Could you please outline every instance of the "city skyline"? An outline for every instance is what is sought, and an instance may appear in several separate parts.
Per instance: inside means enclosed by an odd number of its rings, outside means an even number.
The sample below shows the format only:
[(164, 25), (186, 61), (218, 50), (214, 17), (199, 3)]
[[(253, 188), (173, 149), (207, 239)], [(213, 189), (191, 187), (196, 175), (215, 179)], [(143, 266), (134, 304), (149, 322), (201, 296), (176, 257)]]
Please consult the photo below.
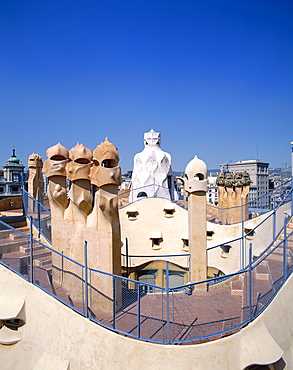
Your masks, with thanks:
[(163, 1), (41, 1), (17, 0), (13, 2), (3, 0), (0, 4), (0, 114), (1, 139), (0, 165), (4, 165), (15, 147), (16, 154), (27, 167), (28, 156), (35, 151), (45, 159), (46, 149), (60, 141), (68, 150), (79, 141), (92, 150), (106, 137), (118, 147), (122, 172), (132, 169), (134, 155), (143, 150), (143, 134), (151, 129), (161, 133), (162, 149), (171, 154), (173, 171), (182, 171), (195, 154), (205, 161), (210, 170), (230, 161), (256, 159), (270, 163), (270, 167), (282, 167), (286, 164), (291, 165), (292, 117), (293, 113), (292, 26), (293, 3), (289, 1)]

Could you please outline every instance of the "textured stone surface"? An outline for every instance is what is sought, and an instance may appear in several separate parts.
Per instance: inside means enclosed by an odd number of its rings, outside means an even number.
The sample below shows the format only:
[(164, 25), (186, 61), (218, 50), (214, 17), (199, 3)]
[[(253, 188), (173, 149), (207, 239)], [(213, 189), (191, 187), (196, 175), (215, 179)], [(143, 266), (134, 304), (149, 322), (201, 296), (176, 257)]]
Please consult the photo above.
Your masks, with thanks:
[(162, 197), (170, 200), (171, 196), (169, 188), (173, 189), (173, 185), (171, 163), (171, 155), (163, 151), (160, 146), (160, 140), (161, 142), (160, 133), (155, 132), (153, 129), (149, 132), (144, 134), (144, 143), (145, 147), (143, 151), (135, 155), (134, 160), (134, 164), (132, 178), (132, 190), (130, 194), (130, 201), (134, 201), (143, 196), (152, 197)]
[(29, 172), (28, 187), (28, 191), (36, 200), (37, 196), (37, 191), (39, 187), (40, 190), (40, 196), (43, 197), (43, 193), (44, 189), (42, 173), (43, 164), (42, 157), (36, 153), (32, 153), (29, 157), (28, 162)]
[(219, 217), (219, 221), (225, 224), (237, 223), (248, 219), (248, 200), (249, 186), (252, 182), (250, 176), (248, 172), (244, 171), (245, 172), (237, 172), (233, 173), (229, 172), (224, 173), (220, 173), (217, 178), (216, 183), (218, 186), (218, 197)]
[(84, 244), (87, 240), (88, 248), (88, 261), (89, 267), (116, 274), (121, 274), (120, 253), (120, 228), (117, 197), (118, 187), (121, 182), (121, 170), (118, 165), (119, 159), (117, 148), (106, 139), (93, 151), (79, 143), (69, 151), (59, 143), (47, 150), (48, 159), (44, 162), (44, 171), (48, 179), (48, 196), (50, 203), (52, 222), (52, 240), (53, 248), (80, 263), (84, 263)]
[(206, 220), (207, 216), (206, 205), (207, 179), (207, 167), (204, 161), (200, 160), (196, 155), (187, 165), (185, 171), (185, 181), (184, 186), (185, 190), (188, 194), (188, 224), (189, 240), (190, 262), (190, 278), (192, 282), (201, 281), (205, 280), (207, 277), (207, 259)]

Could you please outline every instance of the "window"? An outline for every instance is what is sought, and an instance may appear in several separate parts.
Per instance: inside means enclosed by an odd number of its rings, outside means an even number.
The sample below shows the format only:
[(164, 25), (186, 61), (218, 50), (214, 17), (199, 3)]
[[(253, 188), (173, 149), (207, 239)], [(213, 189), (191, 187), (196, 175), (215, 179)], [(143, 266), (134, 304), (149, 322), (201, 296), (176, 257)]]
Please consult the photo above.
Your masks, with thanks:
[(147, 197), (147, 194), (144, 192), (139, 192), (137, 196), (137, 198), (140, 198)]
[(152, 232), (150, 238), (150, 239), (152, 243), (152, 249), (159, 249), (161, 248), (161, 244), (163, 240), (161, 232)]
[(172, 217), (174, 216), (175, 208), (174, 204), (170, 203), (167, 203), (164, 207), (164, 213), (165, 217)]
[(254, 233), (254, 230), (248, 228), (244, 228), (244, 233), (246, 234), (246, 238), (248, 239), (252, 239), (254, 235), (255, 231)]
[(152, 238), (152, 248), (156, 249), (159, 248), (160, 248), (161, 238)]
[[(181, 271), (169, 270), (169, 287), (171, 288), (184, 285), (184, 280), (185, 272)], [(166, 270), (163, 271), (166, 280)]]
[(129, 207), (126, 212), (127, 214), (128, 219), (132, 221), (137, 219), (138, 213), (137, 209), (136, 208), (132, 206), (133, 207)]
[(213, 235), (214, 235), (214, 231), (207, 231), (207, 239), (212, 239)]
[(189, 240), (187, 239), (182, 239), (183, 243), (182, 249), (186, 251), (189, 251)]
[(19, 174), (13, 174), (13, 182), (19, 182), (20, 181), (19, 176)]
[[(156, 280), (157, 270), (149, 270), (145, 269), (147, 270), (142, 270), (137, 272), (137, 280), (143, 283), (155, 285), (156, 284)], [(145, 293), (154, 291), (153, 287), (148, 285), (142, 285), (144, 284), (140, 285), (141, 290)]]
[(183, 241), (182, 248), (185, 251), (189, 251), (189, 236), (187, 231), (183, 232), (183, 233), (181, 237), (182, 243)]
[(6, 326), (10, 329), (12, 330), (16, 330), (20, 327), (24, 325), (24, 322), (21, 320), (17, 318), (13, 318), (15, 319), (4, 320), (3, 323)]
[(227, 258), (230, 251), (231, 247), (230, 245), (222, 245), (221, 247), (222, 251), (221, 253), (221, 257), (226, 258)]
[(0, 186), (0, 193), (4, 193), (4, 187), (2, 186)]
[(11, 185), (11, 193), (18, 193), (20, 190), (19, 191), (20, 187), (18, 186), (13, 185), (12, 187)]

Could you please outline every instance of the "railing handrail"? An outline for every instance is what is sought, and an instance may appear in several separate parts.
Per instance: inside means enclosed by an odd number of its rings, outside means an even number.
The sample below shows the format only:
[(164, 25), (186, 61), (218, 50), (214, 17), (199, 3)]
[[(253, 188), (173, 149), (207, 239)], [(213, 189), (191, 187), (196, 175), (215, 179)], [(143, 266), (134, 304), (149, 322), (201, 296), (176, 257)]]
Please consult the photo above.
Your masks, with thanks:
[(190, 253), (182, 254), (176, 254), (160, 255), (127, 255), (123, 253), (121, 253), (122, 256), (127, 257), (131, 257), (136, 258), (134, 257), (143, 258), (143, 257), (150, 258), (154, 258), (161, 257), (159, 258), (168, 257), (187, 257), (191, 254)]
[[(276, 188), (266, 194), (265, 194), (242, 205), (230, 207), (222, 208), (218, 206), (211, 204), (207, 204), (207, 207), (213, 209), (218, 212), (225, 211), (247, 207), (254, 210), (255, 206), (249, 206), (259, 202), (267, 197), (271, 198), (281, 188), (288, 185), (293, 179), (290, 178)], [(123, 193), (118, 194), (118, 199), (125, 197), (126, 194), (130, 195), (134, 191), (136, 192), (140, 190), (155, 186), (162, 189), (171, 191), (176, 192), (178, 196), (183, 195), (177, 189), (173, 188), (167, 188), (162, 186), (158, 184), (152, 184), (148, 185), (133, 189), (123, 189)], [(284, 197), (281, 201), (277, 203), (275, 209), (289, 201), (289, 196), (293, 190), (288, 189)], [(137, 202), (146, 199), (144, 198), (138, 198), (131, 201), (126, 205), (119, 207), (122, 209), (128, 206)], [(274, 208), (261, 208), (260, 210), (262, 214), (266, 213), (272, 210)], [(170, 199), (160, 196), (155, 195), (148, 198), (158, 198), (162, 199), (171, 200)], [(177, 204), (179, 207), (183, 208), (185, 207), (176, 202), (183, 199), (179, 199), (175, 200), (172, 200), (172, 202)], [(218, 223), (212, 220), (209, 222)]]
[[(277, 204), (275, 209), (272, 209), (267, 212), (268, 214), (265, 218), (258, 223), (254, 228), (250, 230), (250, 232), (254, 232), (271, 217), (275, 214), (280, 207), (287, 202), (287, 200), (291, 194), (292, 192), (292, 187), (286, 194), (283, 200), (278, 204)], [(219, 248), (224, 245), (230, 244), (240, 240), (246, 238), (246, 234), (242, 235), (236, 238), (207, 248), (207, 252), (214, 249)], [(24, 189), (23, 188), (24, 194), (25, 194), (32, 200), (42, 207), (43, 209), (49, 213), (51, 212), (43, 206), (40, 202), (34, 198)], [(185, 256), (191, 255), (188, 253), (180, 255), (181, 254), (175, 255), (162, 255), (161, 257), (163, 258)], [(148, 256), (144, 255), (145, 256), (133, 255), (129, 255), (127, 256), (133, 258), (137, 257), (138, 258), (148, 258)], [(272, 240), (272, 241), (266, 249), (270, 248), (272, 244), (273, 244), (275, 240)], [(281, 229), (277, 234), (275, 238), (275, 239), (280, 235), (281, 231)], [(156, 256), (149, 256), (149, 258), (154, 257), (159, 257), (158, 255)], [(49, 241), (45, 235), (42, 235), (47, 239), (45, 240)], [(127, 257), (126, 255), (122, 254), (125, 257)], [(289, 179), (286, 183), (290, 181)], [(152, 185), (147, 185), (150, 186), (154, 186)], [(139, 201), (140, 199), (136, 200)], [(262, 255), (264, 252), (263, 250)], [(41, 232), (41, 230), (38, 231)]]
[[(250, 203), (259, 201), (259, 200), (268, 196), (272, 196), (279, 189), (283, 187), (292, 181), (291, 177), (284, 183), (283, 183), (276, 188), (272, 191), (260, 197), (239, 206), (235, 206), (231, 207), (221, 208), (212, 204), (208, 204), (208, 207), (223, 211), (223, 210), (227, 210), (249, 206)], [(154, 183), (154, 184), (147, 185), (133, 189), (124, 189), (123, 193), (117, 194), (118, 198), (121, 197), (125, 196), (126, 193), (128, 193), (146, 188), (156, 186), (156, 187), (171, 191), (174, 191), (180, 194), (180, 192), (174, 188), (170, 188), (164, 187), (158, 184)], [(36, 199), (23, 188), (22, 190), (28, 197), (32, 199), (36, 202), (41, 204), (40, 205), (44, 211), (50, 212), (43, 204)], [(276, 205), (276, 209), (277, 208), (282, 205), (291, 193), (293, 189), (290, 189), (285, 195), (285, 196), (280, 203)], [(135, 201), (129, 203), (131, 204), (143, 199), (136, 199)], [(272, 209), (267, 209), (266, 212), (270, 211)], [(156, 197), (154, 198), (160, 198), (162, 197), (154, 196)], [(43, 198), (43, 200), (46, 199), (46, 200), (49, 198)], [(176, 200), (171, 201), (176, 203)], [(161, 198), (163, 199), (168, 199), (163, 197)], [(120, 208), (124, 208), (126, 206), (124, 206)]]
[[(35, 242), (46, 248), (60, 256), (78, 265), (83, 268), (86, 266), (61, 253), (49, 246), (45, 244), (34, 238), (31, 239)], [(247, 270), (247, 266), (246, 268), (240, 270), (234, 273), (208, 279), (199, 282), (191, 283), (187, 285), (193, 285), (201, 283), (205, 283), (210, 282), (214, 280), (218, 280), (222, 278), (229, 278), (242, 273)], [(137, 283), (141, 283), (137, 280), (131, 279), (99, 270), (89, 267), (88, 269), (102, 274), (114, 277), (120, 278)], [(253, 261), (253, 267), (255, 267), (274, 251), (285, 240), (283, 239), (263, 258), (258, 257), (257, 259)], [(0, 224), (11, 230), (20, 234), (24, 237), (29, 240), (30, 236), (27, 235), (17, 229), (6, 223), (0, 220)], [(156, 288), (164, 289), (166, 288), (161, 287), (151, 284), (147, 283), (143, 283)], [(186, 286), (186, 284), (181, 286), (177, 286), (169, 289), (175, 289), (180, 288)], [(292, 230), (287, 236), (286, 234), (286, 240), (293, 234)], [(171, 255), (175, 257), (180, 256), (178, 255)], [(187, 253), (186, 255), (179, 255), (181, 256), (188, 256)], [(136, 257), (138, 256), (133, 256)], [(142, 256), (145, 257), (147, 256)], [(154, 256), (157, 257), (159, 256)]]
[[(87, 267), (85, 264), (79, 263), (61, 253), (58, 252), (51, 247), (40, 242), (31, 236), (29, 237), (20, 231), (0, 220), (0, 224), (4, 225), (5, 227), (22, 235), (33, 243), (43, 246), (63, 259), (71, 262), (80, 267), (82, 271), (88, 272), (103, 276), (109, 276), (115, 284), (118, 279), (127, 283), (124, 287), (128, 291), (135, 291), (138, 297), (142, 294), (146, 294), (146, 290), (166, 294), (165, 299), (172, 299), (171, 294), (178, 292), (179, 295), (182, 290), (189, 288), (203, 285), (203, 289), (206, 285), (207, 289), (213, 286), (217, 289), (217, 284), (223, 283), (229, 286), (235, 277), (240, 276), (244, 279), (244, 274), (248, 274), (248, 285), (250, 289), (248, 292), (248, 304), (241, 306), (239, 314), (242, 318), (242, 310), (246, 310), (245, 316), (248, 311), (250, 317), (244, 316), (244, 320), (238, 325), (233, 326), (225, 331), (224, 325), (221, 331), (215, 331), (210, 334), (199, 337), (194, 337), (186, 339), (177, 338), (159, 341), (152, 338), (145, 338), (140, 335), (132, 337), (148, 341), (168, 344), (172, 343), (186, 343), (205, 338), (213, 337), (221, 334), (235, 330), (242, 327), (255, 318), (265, 309), (282, 287), (284, 283), (289, 277), (292, 272), (292, 261), (287, 270), (286, 257), (286, 242), (288, 238), (292, 238), (293, 230), (287, 236), (286, 234), (278, 244), (271, 248), (272, 244), (268, 247), (254, 260), (252, 260), (252, 244), (250, 250), (249, 264), (238, 271), (227, 275), (214, 277), (203, 281), (176, 286), (171, 288), (167, 284), (166, 288), (117, 275)], [(253, 276), (252, 271), (263, 262), (268, 261), (271, 255), (281, 248), (282, 242), (284, 246), (283, 261), (284, 274), (274, 282), (275, 286), (272, 286), (271, 291), (267, 291), (264, 295), (269, 298), (261, 309), (254, 307), (254, 301), (252, 300), (253, 290)], [(286, 193), (283, 200), (265, 217), (249, 232), (254, 231), (263, 224), (271, 217), (273, 217), (280, 208), (292, 194), (292, 189)], [(188, 257), (189, 253), (188, 254), (148, 256), (144, 255), (139, 258), (157, 258)], [(209, 248), (208, 250), (216, 248), (236, 241), (246, 237), (247, 233), (245, 235)], [(112, 330), (122, 333), (126, 335), (133, 336), (129, 333), (118, 330), (115, 325), (113, 327), (107, 326)], [(79, 311), (70, 304), (65, 303), (78, 312), (87, 317), (87, 312)], [(168, 317), (165, 322), (169, 331), (171, 322)], [(89, 315), (90, 319), (102, 325), (104, 324)], [(224, 322), (234, 318), (230, 317), (229, 318), (218, 320)], [(211, 324), (213, 322), (209, 320), (201, 325)], [(50, 293), (54, 297), (62, 301), (56, 294)], [(12, 268), (7, 266), (19, 275), (25, 277)], [(115, 306), (113, 306), (114, 317), (113, 319), (115, 322)], [(89, 289), (95, 289), (89, 282)], [(133, 287), (128, 287), (128, 284), (137, 284)], [(139, 257), (134, 255), (127, 255), (132, 258)], [(35, 285), (39, 286), (37, 282), (31, 281)], [(41, 203), (35, 200), (40, 207)], [(158, 319), (151, 316), (154, 321)], [(284, 221), (284, 229), (287, 224)], [(244, 231), (244, 220), (242, 226)], [(169, 301), (165, 303), (172, 305)], [(61, 270), (64, 273), (63, 266)], [(46, 291), (46, 288), (40, 288)], [(141, 290), (143, 286), (145, 290)], [(113, 297), (113, 305), (115, 301)], [(0, 261), (1, 264), (6, 264)], [(278, 235), (283, 231), (281, 230)]]
[[(109, 276), (113, 278), (122, 280), (151, 288), (155, 292), (163, 292), (167, 294), (181, 290), (186, 289), (187, 286), (196, 286), (202, 284), (207, 284), (207, 285), (220, 283), (226, 280), (228, 280), (238, 275), (249, 272), (256, 268), (260, 263), (266, 260), (286, 240), (293, 235), (293, 231), (291, 231), (282, 241), (264, 256), (256, 261), (251, 261), (250, 266), (231, 274), (219, 277), (216, 277), (202, 281), (169, 288), (164, 288), (148, 283), (142, 282), (105, 272), (90, 268), (88, 270), (96, 273)], [(276, 290), (262, 309), (257, 312), (252, 312), (250, 318), (241, 322), (240, 324), (225, 330), (213, 332), (212, 334), (196, 337), (189, 338), (182, 340), (164, 341), (152, 340), (152, 338), (144, 338), (140, 336), (139, 339), (161, 343), (186, 343), (205, 338), (213, 337), (242, 327), (255, 318), (265, 309), (272, 300), (288, 278), (292, 271), (285, 276), (283, 282)], [(56, 251), (50, 247), (42, 243), (35, 239), (32, 239), (35, 244), (41, 245), (65, 259), (74, 263), (84, 269), (85, 265), (81, 264), (66, 256)], [(22, 235), (28, 239), (31, 238), (2, 221), (0, 221), (5, 227)], [(112, 330), (128, 335), (129, 333), (107, 326)], [(73, 307), (71, 308), (85, 316), (84, 312)], [(22, 276), (22, 275), (1, 261), (0, 262), (2, 264), (3, 264)], [(104, 324), (93, 318), (90, 319), (102, 325)], [(59, 297), (52, 293), (49, 294), (62, 301)], [(230, 317), (222, 320), (226, 321), (234, 318)], [(203, 325), (212, 323), (214, 321), (210, 321), (201, 325)], [(46, 291), (46, 288), (39, 287), (43, 290)], [(37, 284), (32, 281), (35, 285), (40, 286)], [(169, 325), (173, 323), (170, 321)], [(239, 316), (235, 316), (236, 319)], [(67, 305), (72, 306), (66, 303)]]
[[(27, 195), (26, 196), (41, 207), (43, 211), (48, 213), (51, 214), (51, 211), (44, 206), (41, 201), (40, 201), (36, 199), (29, 193), (23, 188), (22, 190), (23, 194)], [(46, 200), (49, 198), (42, 198), (44, 199), (40, 199), (42, 200)]]

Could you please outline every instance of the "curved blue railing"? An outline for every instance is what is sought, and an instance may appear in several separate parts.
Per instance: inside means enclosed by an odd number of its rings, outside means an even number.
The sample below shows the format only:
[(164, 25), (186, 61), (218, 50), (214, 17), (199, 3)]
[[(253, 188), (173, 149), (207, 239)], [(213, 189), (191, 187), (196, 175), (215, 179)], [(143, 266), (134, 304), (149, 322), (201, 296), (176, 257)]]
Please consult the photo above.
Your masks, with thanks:
[[(36, 200), (27, 192), (23, 189), (23, 200), (25, 213), (28, 217), (32, 216), (33, 223), (39, 232), (39, 237), (41, 233), (49, 242), (51, 239), (50, 211), (44, 207), (43, 202), (49, 202), (46, 200)], [(277, 214), (279, 209), (285, 204), (291, 201), (292, 197), (292, 189), (284, 193), (282, 201), (278, 203), (274, 209), (266, 210), (267, 216), (248, 232), (250, 233), (254, 233), (266, 222), (270, 219), (272, 220), (272, 229), (271, 242), (268, 244), (267, 249), (271, 247), (276, 239), (283, 229), (283, 223), (281, 227), (277, 227)], [(246, 264), (244, 254), (245, 256), (246, 244), (246, 239), (247, 235), (245, 231), (245, 221), (241, 223), (242, 231), (240, 236), (225, 242), (207, 248), (207, 252), (236, 242), (241, 242), (241, 250), (242, 260), (241, 267), (244, 268)], [(145, 258), (149, 257), (164, 258), (166, 257), (158, 255), (154, 256), (144, 256)], [(139, 257), (135, 255), (123, 256), (127, 258), (129, 257), (134, 258)], [(280, 188), (275, 188), (278, 193)], [(189, 252), (183, 255), (189, 256)], [(181, 255), (176, 255), (177, 257), (181, 257)], [(290, 183), (288, 181), (285, 185)], [(280, 186), (284, 187), (284, 184)], [(153, 187), (155, 185), (149, 185)]]
[[(51, 226), (50, 211), (43, 205), (48, 203), (48, 198), (36, 200), (27, 192), (23, 188), (23, 196), (24, 214), (32, 217), (34, 225), (39, 230), (39, 237), (41, 233), (49, 242), (51, 239)], [(274, 196), (275, 192), (279, 195), (281, 187), (287, 191), (283, 193), (283, 200), (277, 203), (276, 207), (270, 210), (266, 210), (262, 213), (268, 213), (267, 217), (252, 229), (248, 232), (253, 233), (263, 224), (269, 219), (272, 218), (272, 239), (267, 248), (270, 248), (276, 238), (282, 231), (281, 227), (277, 228), (276, 216), (279, 208), (283, 205), (291, 201), (292, 197), (292, 190), (287, 189), (291, 181), (291, 179), (284, 183), (274, 190), (274, 192), (266, 195)], [(241, 267), (244, 268), (245, 264), (245, 258), (246, 240), (245, 225), (243, 220), (242, 225), (242, 231), (241, 236), (207, 248), (208, 251), (228, 245), (229, 245), (238, 241), (241, 243), (241, 250), (242, 260)], [(155, 186), (159, 187), (159, 185), (148, 185), (153, 188)], [(121, 195), (125, 197), (125, 193)], [(135, 255), (130, 257), (135, 258)], [(246, 204), (241, 207), (247, 206)], [(157, 258), (161, 256), (156, 256)], [(146, 187), (142, 187), (141, 189)]]
[[(227, 212), (232, 211), (236, 209), (247, 208), (249, 209), (249, 219), (256, 217), (262, 214), (266, 213), (284, 203), (284, 200), (289, 201), (288, 194), (290, 191), (289, 187), (291, 183), (291, 179), (289, 179), (283, 183), (279, 186), (267, 194), (255, 199), (250, 201), (243, 205), (239, 206), (225, 208), (221, 208), (215, 205), (209, 204), (207, 205), (211, 212), (216, 214), (219, 212)], [(185, 200), (186, 197), (180, 192), (175, 189), (169, 189), (156, 184), (149, 185), (134, 189), (126, 189), (120, 194), (118, 196), (119, 203), (121, 208), (123, 208), (129, 204), (134, 203), (146, 198), (146, 197), (139, 198), (133, 199), (131, 196), (132, 193), (149, 189), (149, 194), (156, 194), (156, 189), (162, 189), (169, 192), (173, 192), (173, 197), (169, 198), (159, 197), (160, 198), (168, 200), (171, 198), (173, 202), (179, 201), (178, 204), (179, 206), (185, 208), (180, 204), (180, 200)], [(268, 204), (269, 206), (265, 208), (255, 207), (256, 204)], [(155, 195), (153, 196), (148, 196), (151, 198), (156, 198), (159, 196)], [(123, 200), (127, 200), (127, 203), (124, 203)], [(210, 221), (218, 223), (220, 221)], [(239, 214), (242, 212), (238, 212)]]
[[(286, 233), (287, 225), (285, 221), (282, 240), (267, 253), (254, 260), (251, 245), (248, 265), (236, 273), (172, 288), (169, 285), (169, 263), (166, 261), (166, 288), (99, 271), (88, 266), (86, 257), (84, 264), (76, 262), (33, 238), (26, 235), (1, 221), (0, 222), (4, 230), (0, 231), (0, 236), (7, 244), (2, 242), (0, 263), (89, 319), (118, 333), (150, 342), (168, 344), (182, 344), (217, 338), (240, 329), (265, 310), (291, 274), (293, 269), (293, 231)], [(8, 256), (14, 240), (26, 246), (17, 258)], [(86, 242), (84, 248), (84, 256), (88, 255)], [(263, 284), (265, 274), (269, 283)], [(33, 225), (33, 217), (30, 215), (31, 229)]]
[(42, 198), (36, 199), (23, 188), (22, 191), (23, 213), (27, 218), (31, 217), (34, 227), (38, 230), (39, 236), (42, 234), (50, 243), (51, 239), (51, 213), (49, 209), (48, 210), (49, 204), (48, 198)]
[[(213, 204), (208, 204), (208, 209), (214, 210), (214, 213), (223, 212), (228, 212), (238, 210), (237, 214), (245, 214), (245, 212), (240, 212), (241, 208), (248, 208), (249, 214), (249, 220), (263, 214), (267, 213), (272, 210), (277, 209), (281, 205), (290, 201), (291, 200), (289, 196), (292, 192), (291, 181), (293, 180), (289, 179), (270, 192), (260, 197), (250, 201), (243, 205), (239, 206), (232, 207), (226, 208), (221, 208), (217, 206), (211, 205)], [(259, 207), (256, 207), (256, 204), (268, 204), (268, 207), (263, 208)], [(220, 221), (215, 221), (211, 220), (211, 222), (218, 222)], [(243, 221), (247, 221), (244, 218)]]

